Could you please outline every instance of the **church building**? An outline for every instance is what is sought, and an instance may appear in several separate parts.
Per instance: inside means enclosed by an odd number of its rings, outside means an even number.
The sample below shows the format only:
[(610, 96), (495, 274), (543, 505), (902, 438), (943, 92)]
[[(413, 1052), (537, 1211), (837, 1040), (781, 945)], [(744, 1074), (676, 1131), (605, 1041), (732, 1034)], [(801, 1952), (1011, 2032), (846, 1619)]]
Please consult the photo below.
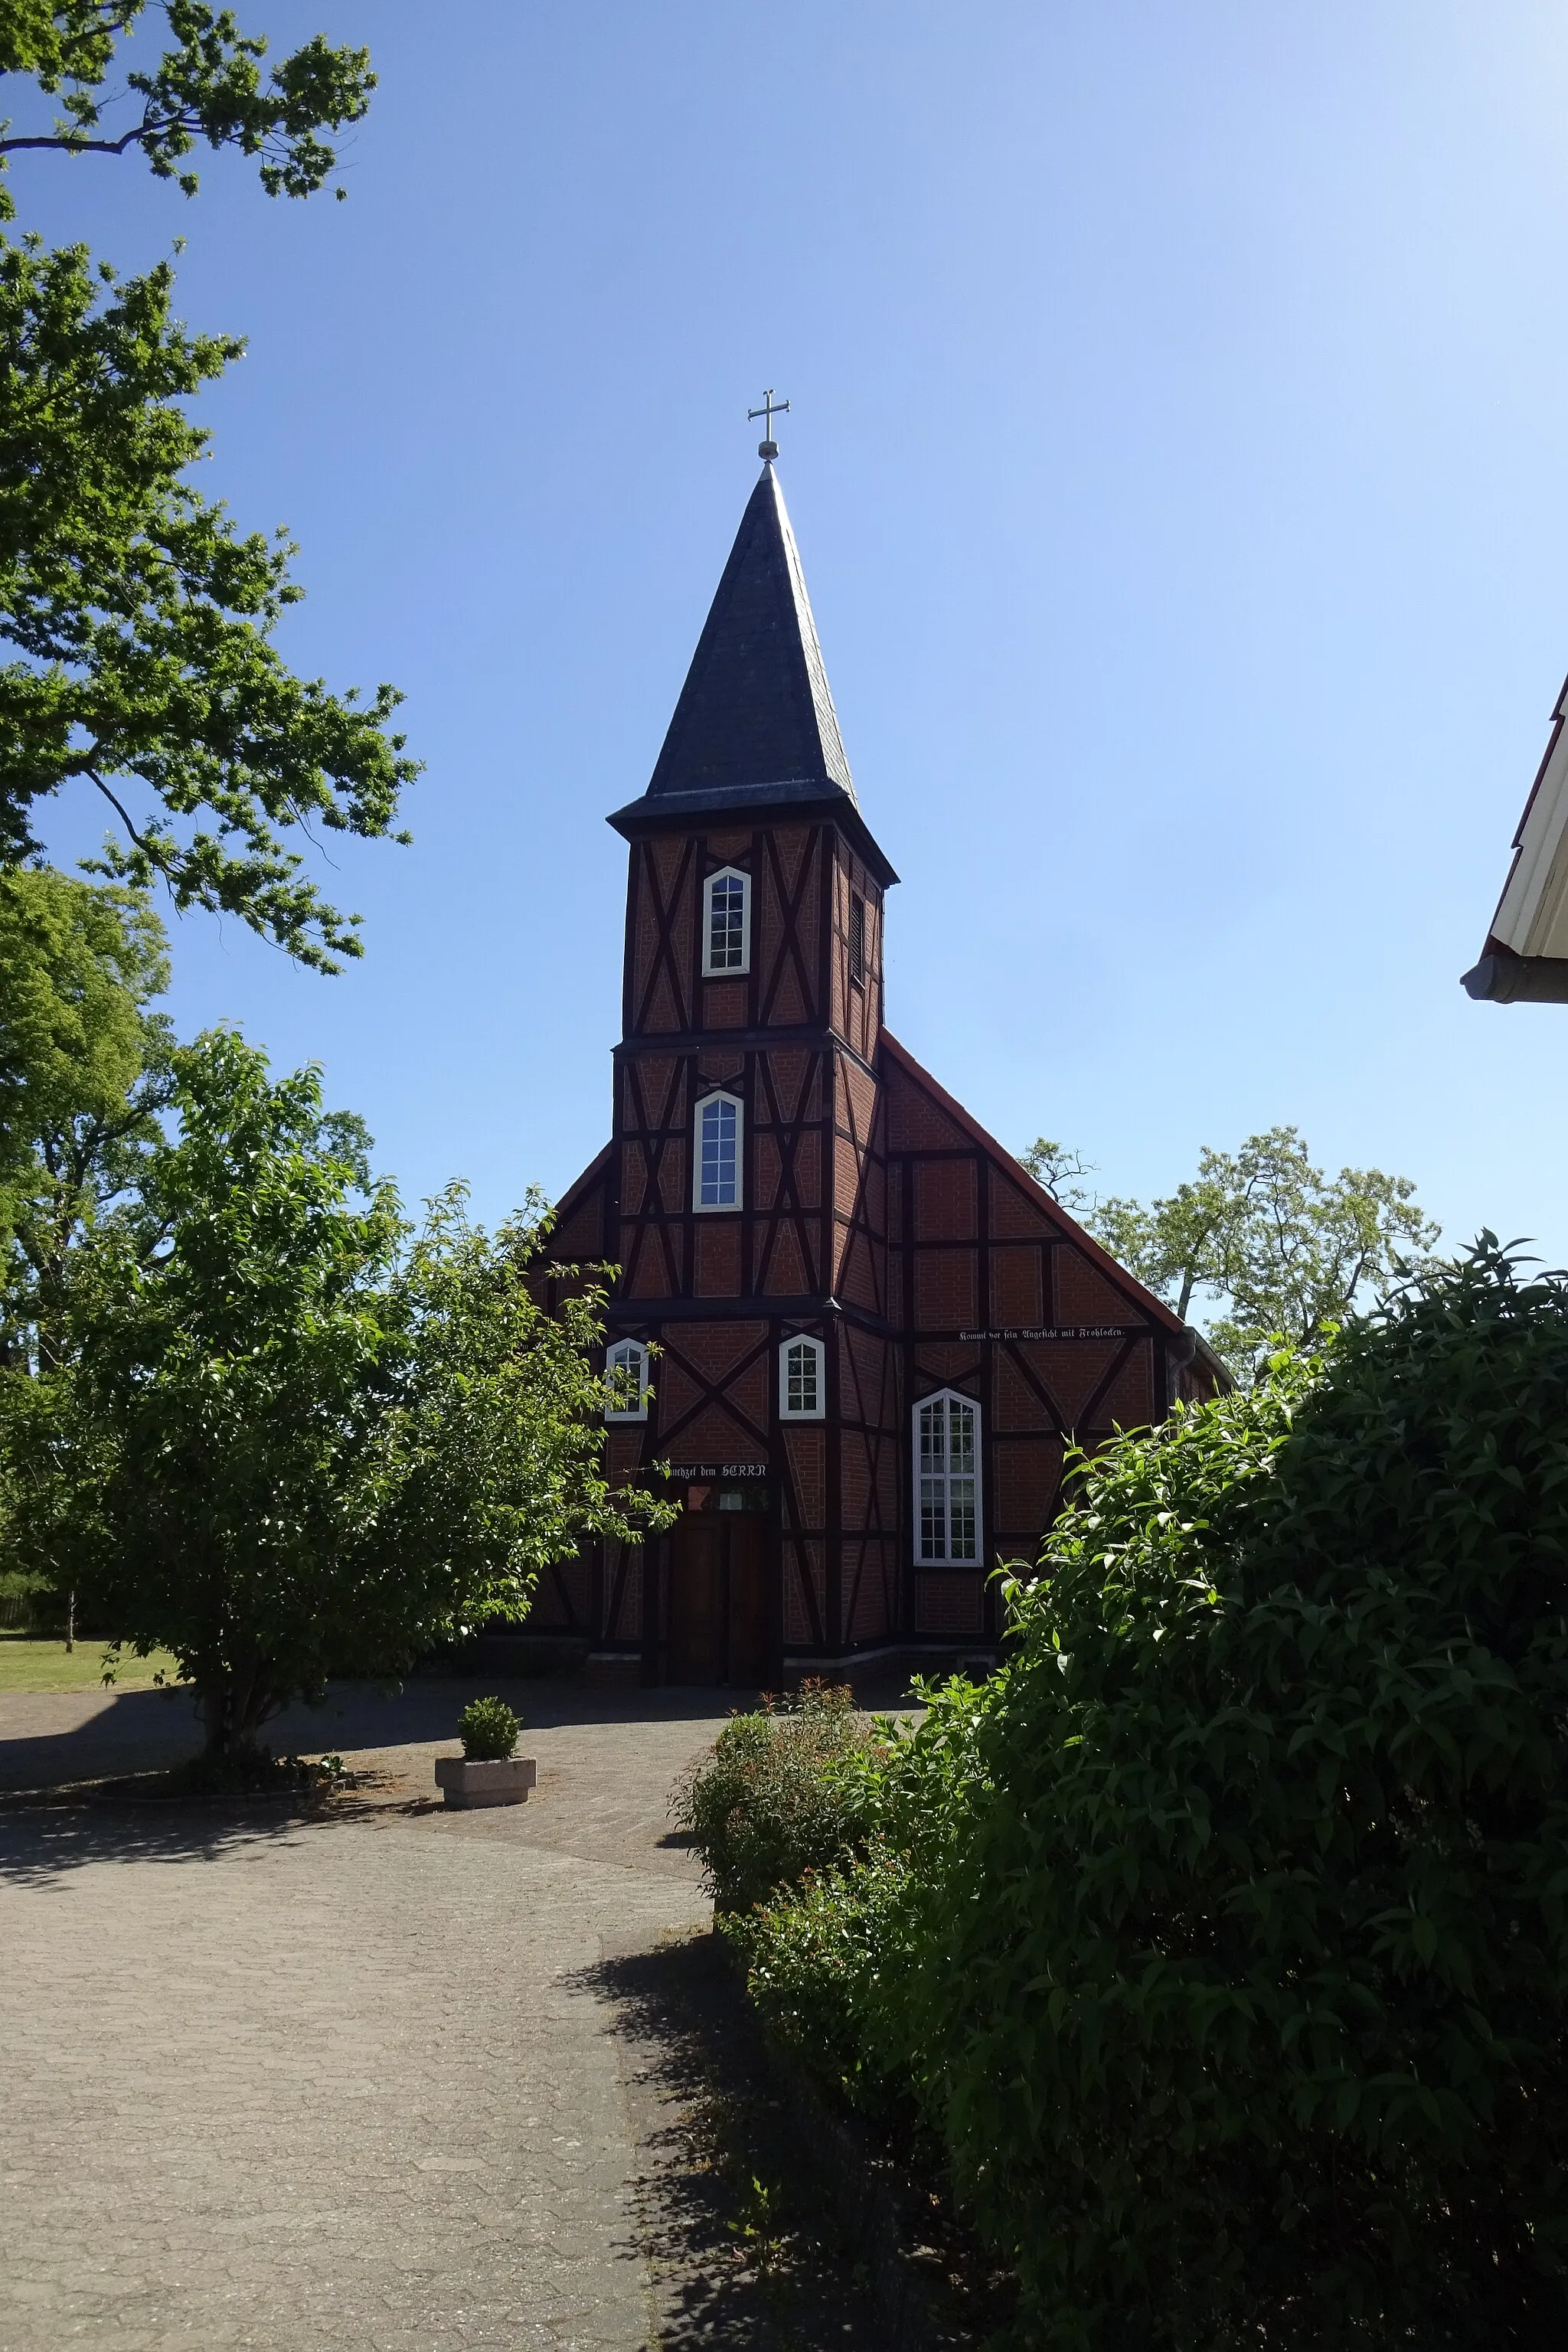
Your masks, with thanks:
[(651, 1481), (682, 1505), (673, 1530), (636, 1547), (592, 1546), (542, 1579), (528, 1631), (584, 1644), (597, 1678), (768, 1687), (849, 1663), (903, 1670), (994, 1654), (997, 1561), (1031, 1561), (1058, 1503), (1065, 1448), (1159, 1419), (1177, 1398), (1208, 1394), (1225, 1376), (1194, 1332), (1115, 1263), (886, 1027), (883, 986), (886, 897), (899, 877), (864, 814), (852, 781), (770, 441), (647, 788), (607, 820), (629, 845), (621, 1041), (615, 1050), (611, 1139), (561, 1200), (551, 1249), (560, 1260), (614, 1262), (607, 1360), (622, 1376), (607, 1437), (611, 1482)]

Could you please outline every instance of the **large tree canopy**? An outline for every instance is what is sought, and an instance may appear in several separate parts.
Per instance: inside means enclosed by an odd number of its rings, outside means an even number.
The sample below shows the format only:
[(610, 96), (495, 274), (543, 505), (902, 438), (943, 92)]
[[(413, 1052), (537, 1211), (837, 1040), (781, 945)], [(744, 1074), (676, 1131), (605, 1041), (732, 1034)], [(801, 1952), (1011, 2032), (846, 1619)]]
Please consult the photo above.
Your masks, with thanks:
[(154, 1147), (163, 1140), (159, 1116), (172, 1099), (171, 1034), (166, 1017), (148, 1009), (167, 982), (163, 929), (143, 898), (119, 887), (91, 885), (48, 869), (0, 870), (0, 1357), (53, 1365), (62, 1336), (70, 1254), (101, 1217), (132, 1192)]
[(49, 869), (0, 870), (0, 1181), (12, 1181), (26, 1167), (40, 1139), (58, 1133), (79, 1117), (110, 1118), (144, 1066), (146, 1045), (143, 1007), (167, 984), (163, 929), (146, 903), (122, 888), (89, 885)]
[[(294, 842), (322, 828), (377, 837), (392, 833), (400, 791), (418, 771), (387, 725), (400, 697), (384, 684), (366, 701), (292, 674), (272, 640), (284, 609), (304, 593), (289, 579), (289, 542), (238, 531), (223, 507), (198, 495), (189, 471), (208, 445), (184, 404), (244, 351), (233, 336), (189, 333), (174, 315), (169, 266), (121, 279), (79, 246), (50, 252), (32, 237), (0, 245), (0, 643), (11, 657), (0, 664), (0, 865), (37, 855), (41, 805), (68, 786), (94, 788), (117, 821), (98, 869), (142, 889), (161, 879), (177, 907), (231, 912), (302, 961), (331, 971), (359, 952), (355, 918), (339, 913), (304, 876)], [(265, 40), (241, 33), (231, 13), (181, 0), (158, 6), (172, 45), (153, 69), (128, 75), (142, 119), (121, 136), (97, 137), (118, 46), (148, 13), (147, 0), (0, 0), (0, 70), (65, 99), (53, 131), (0, 136), (0, 166), (18, 149), (138, 152), (167, 177), (199, 139), (258, 157), (268, 190), (301, 196), (323, 184), (336, 158), (318, 133), (363, 116), (374, 84), (366, 52), (310, 41), (261, 80)], [(16, 208), (0, 186), (0, 218)]]
[(162, 877), (178, 906), (229, 911), (321, 970), (360, 951), (354, 920), (328, 906), (279, 835), (310, 824), (373, 837), (391, 832), (400, 789), (417, 771), (386, 725), (400, 697), (384, 685), (365, 706), (293, 675), (270, 640), (284, 609), (303, 593), (288, 580), (289, 544), (238, 532), (222, 505), (204, 501), (186, 477), (209, 438), (179, 405), (242, 351), (234, 339), (189, 334), (172, 316), (168, 266), (118, 282), (79, 246), (47, 253), (32, 241), (0, 247), (0, 638), (16, 656), (0, 668), (0, 856), (15, 862), (34, 852), (37, 804), (73, 782), (94, 785), (121, 820), (102, 863), (115, 877), (144, 887)]
[[(365, 48), (331, 47), (320, 34), (278, 65), (264, 81), (260, 63), (268, 51), (265, 37), (242, 34), (233, 12), (192, 0), (163, 0), (152, 13), (163, 18), (169, 45), (158, 60), (125, 73), (123, 93), (105, 93), (121, 40), (134, 34), (148, 11), (147, 0), (0, 0), (0, 77), (30, 79), (43, 94), (59, 98), (64, 110), (46, 128), (16, 131), (0, 128), (0, 172), (12, 153), (32, 151), (121, 156), (139, 152), (160, 177), (175, 178), (187, 194), (196, 192), (197, 175), (183, 163), (200, 141), (259, 159), (261, 181), (268, 194), (308, 195), (325, 184), (336, 163), (335, 149), (318, 135), (363, 118), (375, 83)], [(104, 116), (120, 96), (140, 103), (139, 118), (115, 136), (104, 131)], [(14, 216), (14, 199), (0, 183), (0, 219)]]
[(1079, 1181), (1092, 1167), (1063, 1145), (1043, 1136), (1021, 1156), (1024, 1163), (1132, 1274), (1183, 1315), (1212, 1299), (1220, 1308), (1206, 1328), (1215, 1346), (1238, 1370), (1256, 1369), (1279, 1337), (1300, 1348), (1313, 1347), (1368, 1294), (1381, 1298), (1406, 1268), (1426, 1264), (1440, 1230), (1416, 1204), (1414, 1181), (1373, 1169), (1343, 1168), (1333, 1179), (1315, 1165), (1298, 1129), (1280, 1126), (1248, 1139), (1236, 1154), (1204, 1149), (1195, 1178), (1148, 1205), (1128, 1198), (1095, 1199)]
[(491, 1237), (469, 1225), (458, 1190), (442, 1196), (417, 1234), (405, 1223), (391, 1182), (372, 1182), (309, 1069), (274, 1081), (259, 1051), (222, 1032), (176, 1052), (180, 1137), (153, 1157), (142, 1190), (157, 1244), (112, 1221), (76, 1255), (70, 1341), (58, 1370), (37, 1378), (0, 1370), (0, 1464), (16, 1555), (74, 1589), (137, 1650), (171, 1649), (199, 1695), (212, 1751), (247, 1750), (270, 1716), (335, 1673), (397, 1674), (430, 1646), (492, 1616), (521, 1616), (542, 1569), (594, 1532), (631, 1539), (670, 1512), (644, 1495), (612, 1492), (603, 1473), (605, 1379), (594, 1367), (604, 1293), (590, 1273), (553, 1316), (533, 1304), (528, 1282), (542, 1234), (532, 1213)]

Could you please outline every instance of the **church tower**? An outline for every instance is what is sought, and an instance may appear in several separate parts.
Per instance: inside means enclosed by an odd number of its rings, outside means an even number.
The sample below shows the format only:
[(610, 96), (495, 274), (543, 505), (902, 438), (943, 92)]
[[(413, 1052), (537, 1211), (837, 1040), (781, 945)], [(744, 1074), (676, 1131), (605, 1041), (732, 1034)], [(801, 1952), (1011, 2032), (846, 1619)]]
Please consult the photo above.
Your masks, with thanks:
[(1212, 1385), (1194, 1335), (1102, 1253), (887, 1033), (883, 1004), (884, 906), (897, 874), (868, 826), (855, 791), (770, 441), (647, 790), (608, 819), (629, 845), (621, 1037), (615, 1052), (612, 1141), (562, 1201), (553, 1247), (563, 1258), (616, 1263), (607, 1356), (624, 1380), (607, 1434), (611, 1479), (667, 1477), (683, 1509), (673, 1533), (641, 1547), (597, 1547), (552, 1572), (530, 1626), (587, 1644), (600, 1674), (753, 1686), (854, 1655), (932, 1662), (995, 1639), (988, 1572), (997, 1556), (1029, 1559), (1053, 1507), (1067, 1441), (1162, 1412), (1183, 1382)]

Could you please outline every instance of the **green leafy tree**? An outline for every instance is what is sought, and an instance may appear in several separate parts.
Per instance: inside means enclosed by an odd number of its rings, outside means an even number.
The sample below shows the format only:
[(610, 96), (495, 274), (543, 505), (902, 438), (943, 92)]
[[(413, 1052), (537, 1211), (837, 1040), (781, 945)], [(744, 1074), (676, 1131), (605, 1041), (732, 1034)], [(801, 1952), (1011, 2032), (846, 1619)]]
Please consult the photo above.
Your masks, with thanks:
[(897, 1759), (890, 1831), (910, 1865), (870, 1963), (809, 1938), (793, 1969), (817, 2006), (813, 1952), (840, 1968), (882, 2051), (918, 2083), (986, 2232), (1021, 2272), (1034, 2341), (1119, 2352), (1222, 2347), (1548, 2345), (1568, 2330), (1568, 1278), (1528, 1279), (1489, 1234), (1465, 1262), (1434, 1269), (1335, 1337), (1321, 1365), (1281, 1357), (1260, 1385), (1186, 1412), (1081, 1465), (1077, 1502), (1047, 1537), (1039, 1580), (1014, 1590), (1011, 1661), (987, 1687), (949, 1685)]
[(602, 1341), (603, 1286), (588, 1276), (552, 1316), (532, 1304), (528, 1279), (543, 1233), (539, 1204), (491, 1237), (468, 1223), (460, 1188), (444, 1193), (415, 1233), (387, 1181), (368, 1183), (324, 1109), (313, 1069), (272, 1081), (261, 1053), (221, 1032), (175, 1054), (181, 1133), (149, 1166), (144, 1195), (164, 1241), (150, 1254), (112, 1225), (78, 1253), (69, 1359), (45, 1381), (0, 1374), (0, 1408), (15, 1542), (74, 1586), (140, 1654), (167, 1647), (197, 1693), (212, 1756), (251, 1752), (268, 1719), (292, 1700), (319, 1694), (329, 1674), (397, 1675), (426, 1649), (489, 1618), (523, 1615), (542, 1569), (591, 1533), (634, 1540), (669, 1508), (609, 1487), (603, 1474), (605, 1387), (591, 1353)]
[(8, 1359), (52, 1367), (64, 1334), (71, 1253), (106, 1213), (132, 1197), (150, 1152), (163, 1139), (159, 1117), (172, 1100), (171, 1039), (167, 1019), (147, 1008), (167, 983), (163, 929), (143, 898), (121, 887), (92, 886), (51, 869), (0, 869), (0, 1348)]
[[(188, 195), (196, 192), (197, 175), (184, 163), (199, 142), (258, 159), (262, 184), (269, 194), (307, 195), (324, 184), (337, 163), (334, 148), (318, 135), (362, 120), (375, 84), (366, 49), (331, 47), (319, 34), (262, 78), (267, 40), (241, 33), (233, 12), (188, 0), (165, 0), (151, 13), (163, 20), (169, 45), (155, 65), (126, 72), (123, 90), (105, 93), (122, 39), (132, 36), (148, 12), (147, 0), (0, 0), (0, 78), (28, 81), (64, 108), (47, 131), (0, 133), (0, 171), (10, 155), (28, 152), (121, 156), (138, 152), (158, 176), (175, 179)], [(140, 118), (112, 138), (102, 128), (126, 102), (140, 103)], [(0, 184), (0, 217), (13, 217), (13, 200)]]
[(1417, 1204), (1413, 1180), (1346, 1167), (1331, 1179), (1314, 1164), (1298, 1129), (1282, 1126), (1248, 1139), (1235, 1155), (1204, 1149), (1195, 1179), (1148, 1204), (1119, 1196), (1099, 1201), (1051, 1181), (1056, 1171), (1071, 1179), (1087, 1172), (1087, 1164), (1064, 1147), (1041, 1139), (1022, 1160), (1118, 1260), (1185, 1319), (1195, 1306), (1212, 1301), (1221, 1309), (1206, 1325), (1209, 1339), (1237, 1370), (1256, 1370), (1279, 1339), (1310, 1349), (1367, 1297), (1384, 1297), (1405, 1272), (1428, 1263), (1440, 1231)]
[(1089, 1162), (1075, 1149), (1042, 1135), (1018, 1156), (1026, 1171), (1070, 1213), (1077, 1213), (1089, 1204), (1091, 1197), (1080, 1180), (1095, 1171), (1095, 1163)]
[[(270, 640), (283, 612), (301, 593), (289, 579), (289, 545), (239, 533), (222, 505), (205, 502), (184, 478), (208, 440), (180, 405), (242, 350), (233, 339), (190, 335), (171, 316), (173, 277), (167, 266), (121, 282), (92, 268), (82, 247), (47, 253), (30, 242), (0, 248), (0, 639), (16, 656), (0, 668), (0, 856), (15, 864), (37, 852), (32, 815), (37, 804), (72, 782), (94, 786), (121, 822), (100, 868), (140, 888), (163, 879), (177, 906), (232, 912), (305, 961), (329, 971), (361, 951), (354, 926), (324, 901), (281, 836), (310, 825), (374, 837), (392, 831), (400, 790), (417, 771), (386, 725), (400, 697), (384, 686), (366, 706), (293, 676)], [(156, 814), (138, 816), (126, 803), (137, 790)]]
[(1313, 1162), (1297, 1129), (1282, 1126), (1249, 1139), (1235, 1155), (1204, 1150), (1196, 1179), (1148, 1207), (1116, 1198), (1098, 1206), (1092, 1222), (1098, 1239), (1184, 1317), (1200, 1291), (1217, 1298), (1224, 1309), (1207, 1327), (1215, 1346), (1237, 1369), (1256, 1370), (1280, 1337), (1298, 1348), (1312, 1348), (1355, 1307), (1364, 1293), (1384, 1297), (1406, 1270), (1428, 1260), (1440, 1231), (1418, 1206), (1411, 1179), (1346, 1167), (1331, 1180)]
[[(231, 912), (304, 962), (330, 971), (361, 950), (355, 927), (306, 879), (295, 842), (321, 827), (376, 838), (393, 834), (400, 793), (418, 771), (388, 725), (400, 697), (384, 684), (366, 702), (292, 674), (271, 641), (285, 609), (299, 598), (286, 535), (246, 534), (189, 479), (209, 440), (184, 404), (244, 351), (235, 337), (191, 334), (174, 316), (169, 266), (122, 279), (78, 245), (52, 252), (27, 237), (0, 246), (0, 643), (11, 656), (0, 667), (0, 864), (37, 856), (39, 807), (68, 786), (95, 789), (117, 822), (97, 869), (140, 888), (164, 883), (177, 907)], [(173, 44), (155, 70), (129, 76), (142, 118), (119, 138), (96, 137), (117, 46), (146, 13), (144, 0), (0, 0), (0, 69), (64, 97), (65, 115), (51, 132), (0, 138), (0, 163), (24, 148), (140, 154), (168, 176), (198, 141), (258, 156), (269, 192), (303, 195), (323, 184), (336, 158), (318, 133), (363, 116), (374, 84), (365, 52), (310, 42), (261, 83), (262, 40), (241, 34), (231, 13), (176, 0), (160, 9)]]

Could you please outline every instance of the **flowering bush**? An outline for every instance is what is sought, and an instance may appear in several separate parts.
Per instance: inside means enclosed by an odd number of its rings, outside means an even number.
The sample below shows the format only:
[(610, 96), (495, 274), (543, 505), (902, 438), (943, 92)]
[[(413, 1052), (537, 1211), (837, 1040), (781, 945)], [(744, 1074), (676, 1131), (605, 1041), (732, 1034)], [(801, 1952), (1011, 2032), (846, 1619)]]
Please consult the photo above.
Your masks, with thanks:
[(810, 1871), (832, 1868), (864, 1851), (877, 1816), (879, 1764), (893, 1734), (890, 1725), (858, 1715), (850, 1688), (807, 1679), (795, 1698), (765, 1699), (758, 1711), (731, 1717), (712, 1748), (678, 1787), (671, 1805), (676, 1824), (701, 1855), (720, 1915), (742, 1913)]

